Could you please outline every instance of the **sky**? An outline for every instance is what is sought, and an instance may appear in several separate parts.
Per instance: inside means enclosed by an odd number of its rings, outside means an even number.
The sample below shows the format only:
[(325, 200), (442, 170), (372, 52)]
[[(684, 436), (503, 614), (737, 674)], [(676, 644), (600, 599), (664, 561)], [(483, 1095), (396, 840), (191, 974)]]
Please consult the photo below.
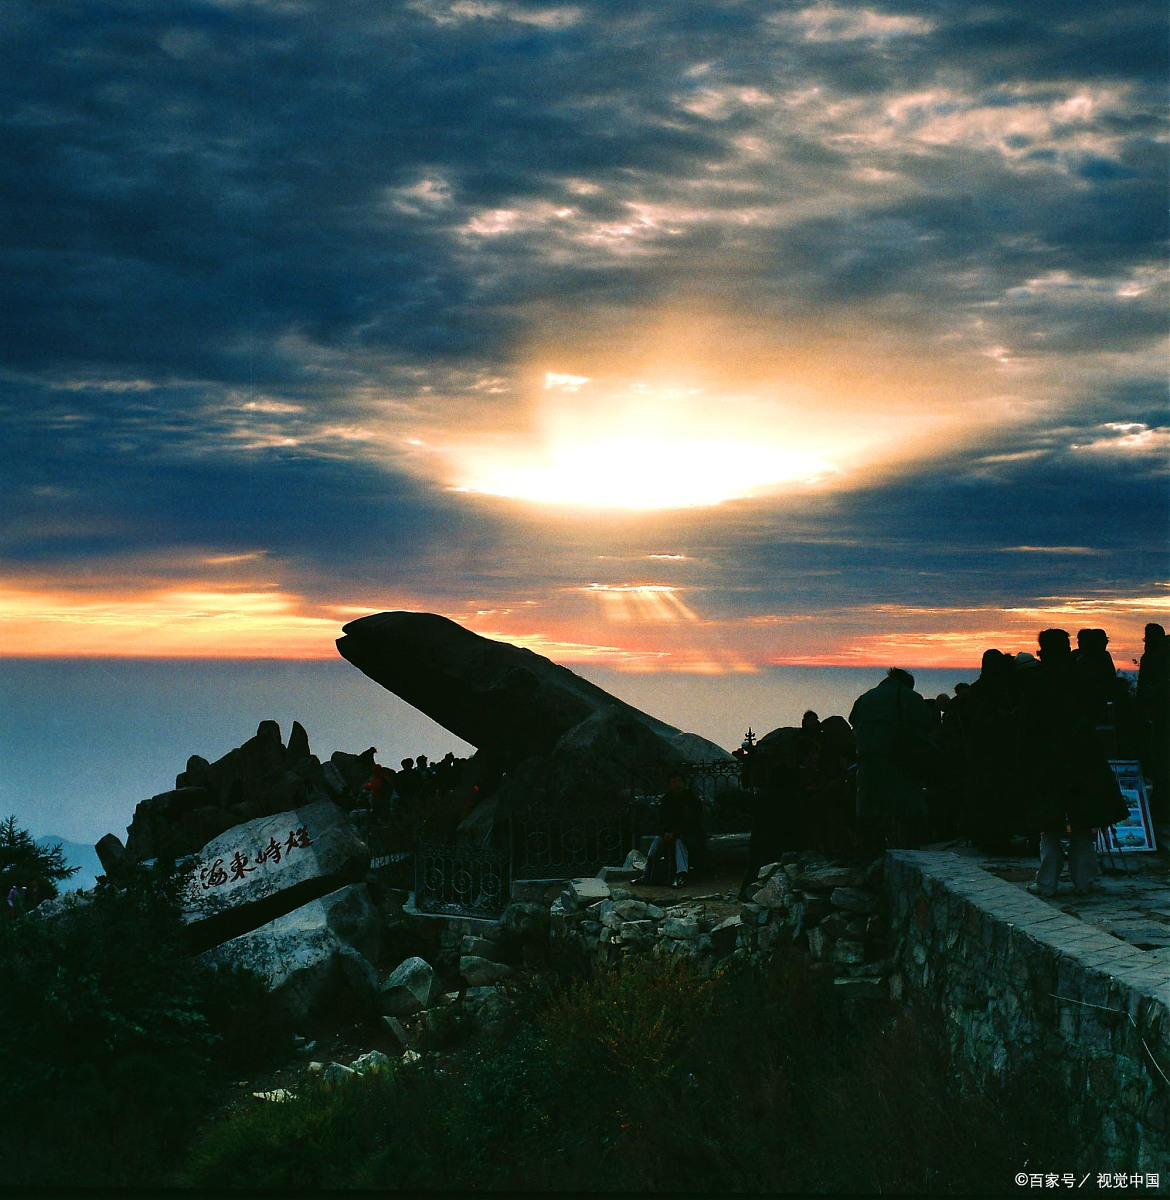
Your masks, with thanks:
[(891, 2), (540, 0), (7, 0), (0, 8), (0, 643), (3, 655), (330, 658), (343, 622), (389, 608), (432, 611), (565, 662), (633, 672), (748, 673), (783, 664), (976, 665), (984, 647), (1032, 651), (1039, 628), (1106, 627), (1119, 666), (1140, 655), (1143, 623), (1168, 620), (1166, 14), (1150, 3)]

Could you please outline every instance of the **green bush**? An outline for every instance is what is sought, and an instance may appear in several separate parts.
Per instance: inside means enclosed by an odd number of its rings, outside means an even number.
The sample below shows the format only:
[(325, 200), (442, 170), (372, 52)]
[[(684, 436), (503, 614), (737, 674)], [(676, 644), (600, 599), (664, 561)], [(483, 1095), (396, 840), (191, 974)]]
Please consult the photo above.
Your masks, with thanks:
[(719, 977), (701, 973), (690, 959), (669, 958), (637, 960), (635, 964), (605, 969), (551, 997), (538, 1019), (559, 1063), (574, 1076), (595, 1085), (604, 1079), (623, 1087), (660, 1086), (677, 1075), (711, 1025)]
[(100, 886), (91, 904), (75, 904), (63, 914), (47, 920), (35, 912), (0, 926), (0, 1062), (6, 1097), (6, 1119), (0, 1127), (0, 1153), (6, 1185), (117, 1186), (159, 1182), (182, 1151), (217, 1083), (271, 1054), (281, 1043), (281, 1028), (258, 981), (241, 973), (201, 969), (189, 954), (175, 902), (176, 885), (170, 872), (141, 870), (123, 889)]
[(941, 1030), (926, 1021), (879, 1006), (868, 1015), (847, 1013), (831, 987), (796, 957), (766, 972), (736, 967), (707, 977), (686, 960), (643, 958), (532, 993), (514, 1034), (506, 1044), (468, 1043), (381, 1076), (329, 1090), (315, 1087), (290, 1104), (268, 1106), (208, 1129), (200, 1140), (182, 1178), (189, 1185), (210, 1187), (264, 1160), (268, 1186), (512, 1191), (964, 1193), (1014, 1189), (1014, 1172), (1060, 1153), (1043, 1109), (1008, 1091), (962, 1090), (947, 1065)]
[[(6, 909), (13, 907), (22, 911), (29, 903), (57, 896), (57, 885), (78, 872), (81, 867), (71, 867), (66, 863), (63, 849), (60, 844), (46, 848), (39, 846), (30, 834), (19, 826), (14, 814), (0, 821), (0, 900)], [(8, 893), (14, 885), (23, 890), (16, 905), (7, 905)], [(2, 916), (10, 916), (6, 910)]]

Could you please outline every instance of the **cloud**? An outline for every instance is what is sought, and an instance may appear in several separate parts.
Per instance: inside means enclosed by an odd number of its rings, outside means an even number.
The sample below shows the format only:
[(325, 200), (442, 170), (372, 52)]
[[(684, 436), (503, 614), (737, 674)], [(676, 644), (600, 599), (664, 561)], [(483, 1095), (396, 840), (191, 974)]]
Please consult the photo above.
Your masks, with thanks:
[[(764, 618), (794, 635), (785, 655), (886, 653), (858, 624), (866, 604), (1035, 610), (1046, 595), (1158, 596), (1166, 532), (1164, 28), (1149, 6), (1070, 4), (1051, 14), (1008, 4), (630, 4), (445, 0), (335, 5), (126, 1), (112, 6), (9, 4), (0, 18), (0, 215), (6, 234), (0, 250), (0, 466), (8, 484), (0, 572), (37, 583), (62, 613), (99, 578), (114, 612), (171, 611), (175, 595), (278, 596), (291, 623), (406, 602), (462, 613), (509, 611), (501, 629), (560, 648), (594, 647), (641, 663), (742, 669), (770, 650), (734, 646), (742, 623)], [(566, 485), (565, 446), (585, 457), (573, 498), (596, 499), (598, 465), (663, 497), (646, 460), (672, 456), (690, 494), (719, 504), (682, 513), (594, 514), (450, 489), (527, 471)], [(749, 487), (754, 454), (825, 464), (813, 486)], [(135, 562), (167, 570), (134, 609)], [(695, 619), (658, 622), (642, 598), (683, 604)], [(241, 626), (264, 638), (251, 601), (239, 600)], [(924, 653), (944, 652), (929, 629), (908, 629)], [(710, 487), (720, 440), (729, 487)], [(644, 625), (669, 626), (658, 651), (644, 638)], [(231, 590), (207, 573), (236, 572)]]

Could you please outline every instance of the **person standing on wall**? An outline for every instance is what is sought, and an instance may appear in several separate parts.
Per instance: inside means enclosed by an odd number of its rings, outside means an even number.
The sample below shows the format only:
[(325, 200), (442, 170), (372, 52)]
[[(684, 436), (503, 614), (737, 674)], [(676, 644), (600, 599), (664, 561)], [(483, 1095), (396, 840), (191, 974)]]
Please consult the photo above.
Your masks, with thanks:
[(1075, 891), (1083, 894), (1093, 889), (1098, 871), (1094, 829), (1120, 821), (1127, 815), (1127, 807), (1094, 729), (1091, 699), (1080, 684), (1068, 632), (1054, 627), (1038, 633), (1039, 666), (1023, 676), (1020, 699), (1020, 752), (1026, 804), (1030, 807), (1034, 826), (1040, 830), (1040, 866), (1031, 890), (1042, 896), (1055, 896), (1063, 865), (1062, 839), (1067, 835), (1069, 872)]
[(889, 847), (915, 848), (919, 843), (927, 815), (924, 781), (933, 747), (929, 738), (936, 722), (923, 697), (914, 690), (914, 676), (901, 668), (891, 668), (880, 684), (859, 696), (848, 718), (856, 737), (857, 759), (857, 850), (862, 857), (873, 857)]

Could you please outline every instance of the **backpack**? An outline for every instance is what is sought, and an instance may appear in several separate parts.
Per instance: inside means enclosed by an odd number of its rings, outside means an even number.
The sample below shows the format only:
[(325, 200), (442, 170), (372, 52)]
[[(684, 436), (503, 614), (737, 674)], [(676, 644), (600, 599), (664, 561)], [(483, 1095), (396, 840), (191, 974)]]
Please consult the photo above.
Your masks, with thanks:
[(673, 875), (673, 846), (664, 844), (655, 855), (647, 861), (642, 882), (647, 885), (654, 886), (669, 886)]

